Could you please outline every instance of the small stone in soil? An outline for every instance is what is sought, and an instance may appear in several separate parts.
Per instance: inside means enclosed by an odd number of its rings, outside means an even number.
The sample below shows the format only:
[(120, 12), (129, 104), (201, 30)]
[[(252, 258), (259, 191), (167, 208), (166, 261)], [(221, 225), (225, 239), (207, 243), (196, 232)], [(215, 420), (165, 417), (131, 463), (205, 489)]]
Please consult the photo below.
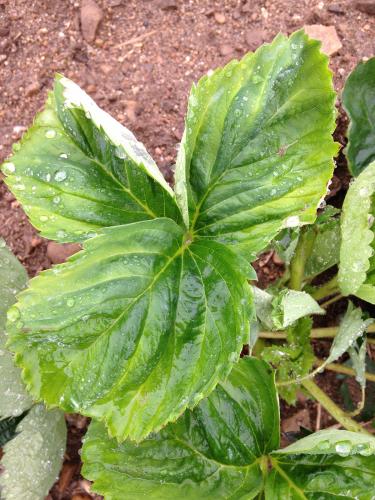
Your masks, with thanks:
[(264, 40), (264, 34), (263, 30), (259, 29), (254, 29), (250, 30), (246, 33), (245, 38), (247, 45), (250, 50), (254, 50), (262, 44)]
[(334, 26), (325, 26), (318, 24), (312, 25), (305, 25), (304, 29), (307, 35), (311, 38), (316, 39), (322, 42), (321, 50), (327, 55), (332, 55), (339, 51), (343, 47)]
[(224, 24), (226, 22), (226, 18), (225, 18), (224, 14), (217, 12), (215, 12), (214, 15), (215, 21), (219, 24)]
[(233, 51), (233, 47), (229, 46), (231, 45), (224, 44), (220, 46), (219, 51), (221, 55), (222, 56), (226, 56), (232, 53)]
[(82, 0), (80, 13), (81, 27), (82, 34), (85, 40), (90, 43), (95, 40), (97, 30), (100, 22), (103, 18), (103, 11), (97, 4), (94, 0)]

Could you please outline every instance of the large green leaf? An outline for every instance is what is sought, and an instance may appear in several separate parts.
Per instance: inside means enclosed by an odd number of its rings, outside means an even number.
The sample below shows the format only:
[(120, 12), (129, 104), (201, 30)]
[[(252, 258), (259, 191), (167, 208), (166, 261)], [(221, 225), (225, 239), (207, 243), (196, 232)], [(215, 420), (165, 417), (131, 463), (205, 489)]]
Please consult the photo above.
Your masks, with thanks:
[(132, 133), (103, 111), (75, 84), (66, 78), (56, 77), (54, 92), (49, 95), (45, 110), (37, 116), (33, 125), (24, 136), (20, 144), (16, 145), (13, 157), (3, 165), (3, 171), (7, 174), (6, 183), (22, 203), (33, 224), (46, 237), (60, 241), (81, 241), (105, 226), (111, 226), (166, 216), (178, 220), (180, 216), (172, 191), (142, 144), (137, 141)]
[(43, 500), (58, 476), (62, 464), (66, 443), (66, 426), (63, 413), (58, 410), (46, 411), (43, 405), (35, 405), (17, 426), (17, 435), (4, 446), (4, 455), (1, 461), (1, 465), (5, 471), (0, 474), (0, 497), (5, 500)]
[(27, 279), (27, 275), (25, 270), (13, 254), (7, 248), (4, 241), (0, 238), (0, 418), (13, 417), (20, 415), (31, 406), (32, 402), (30, 395), (28, 394), (22, 381), (20, 369), (14, 365), (13, 358), (11, 354), (5, 347), (6, 338), (4, 330), (5, 326), (7, 309), (16, 301), (15, 294), (25, 287)]
[(346, 150), (349, 167), (353, 175), (357, 175), (370, 163), (375, 160), (375, 58), (371, 58), (366, 62), (360, 62), (349, 76), (345, 84), (343, 95), (343, 105), (349, 116), (350, 122), (348, 133), (348, 144)]
[(254, 498), (262, 488), (261, 457), (279, 445), (279, 425), (278, 404), (272, 372), (264, 362), (251, 358), (241, 360), (233, 369), (227, 380), (219, 384), (214, 392), (193, 411), (188, 411), (174, 424), (170, 424), (158, 434), (151, 436), (137, 446), (129, 440), (119, 445), (114, 439), (110, 440), (103, 425), (97, 422), (92, 422), (85, 440), (82, 455), (84, 465), (83, 474), (94, 482), (93, 489), (105, 496), (106, 500), (137, 499), (145, 497), (162, 500), (182, 498), (192, 500), (200, 499), (213, 500), (225, 498), (237, 499)]
[(186, 240), (182, 229), (170, 219), (156, 219), (104, 229), (102, 234), (85, 242), (83, 251), (76, 254), (66, 263), (44, 272), (30, 282), (29, 289), (19, 294), (19, 302), (9, 310), (8, 331), (10, 335), (10, 348), (17, 353), (16, 361), (23, 369), (24, 380), (36, 399), (43, 398), (48, 406), (59, 406), (69, 412), (77, 412), (105, 420), (112, 434), (124, 440), (127, 436), (139, 440), (179, 416), (188, 407), (192, 407), (212, 391), (218, 381), (225, 378), (238, 358), (243, 345), (248, 339), (252, 302), (251, 291), (246, 279), (251, 269), (249, 265), (220, 243), (207, 240)]
[(354, 294), (375, 304), (375, 262), (374, 251), (375, 245), (374, 236), (375, 194), (375, 162), (373, 162), (359, 175), (349, 188), (344, 202), (341, 223), (342, 242), (340, 250), (339, 285), (344, 295)]
[(262, 46), (253, 54), (248, 54), (240, 61), (233, 60), (224, 68), (202, 78), (191, 91), (185, 129), (176, 167), (176, 193), (186, 221), (189, 213), (191, 229), (203, 237), (216, 239), (236, 247), (237, 251), (256, 254), (284, 227), (292, 227), (314, 222), (316, 215), (316, 209), (326, 192), (327, 184), (333, 172), (332, 156), (338, 151), (331, 135), (335, 127), (335, 97), (327, 57), (319, 51), (319, 42), (310, 39), (300, 30), (288, 38), (279, 34), (272, 43)]

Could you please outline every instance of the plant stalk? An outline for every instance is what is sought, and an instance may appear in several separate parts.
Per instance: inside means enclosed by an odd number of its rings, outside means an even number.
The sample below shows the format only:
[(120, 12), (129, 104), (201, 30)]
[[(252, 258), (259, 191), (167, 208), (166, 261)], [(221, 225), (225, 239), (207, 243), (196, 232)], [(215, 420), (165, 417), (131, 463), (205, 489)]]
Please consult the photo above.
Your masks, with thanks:
[(309, 393), (331, 414), (333, 418), (339, 422), (343, 427), (350, 431), (357, 432), (368, 435), (372, 435), (359, 424), (352, 419), (322, 390), (320, 388), (313, 380), (307, 379), (302, 382), (302, 384)]
[[(321, 338), (331, 338), (335, 337), (339, 329), (338, 327), (327, 327), (323, 328), (316, 328), (311, 330), (311, 337), (316, 339)], [(282, 340), (287, 338), (286, 333), (282, 332), (273, 332), (265, 331), (259, 333), (259, 338), (278, 340)], [(375, 333), (375, 323), (366, 328), (367, 333)], [(375, 344), (375, 339), (369, 338), (366, 341), (370, 344)]]
[(340, 293), (340, 290), (338, 286), (338, 278), (336, 274), (333, 278), (323, 285), (321, 286), (316, 290), (311, 293), (311, 296), (316, 300), (320, 300), (330, 296), (334, 294)]
[(305, 264), (312, 250), (316, 235), (314, 231), (310, 231), (306, 228), (302, 227), (296, 249), (290, 264), (290, 277), (288, 285), (290, 289), (296, 290), (300, 290), (302, 286), (304, 275)]
[[(356, 375), (355, 371), (353, 369), (342, 364), (336, 363), (330, 363), (326, 365), (325, 366), (324, 361), (320, 359), (316, 359), (315, 363), (317, 366), (321, 366), (324, 365), (324, 368), (328, 370), (347, 375), (355, 377)], [(366, 372), (365, 377), (368, 381), (375, 382), (375, 374), (370, 373)]]

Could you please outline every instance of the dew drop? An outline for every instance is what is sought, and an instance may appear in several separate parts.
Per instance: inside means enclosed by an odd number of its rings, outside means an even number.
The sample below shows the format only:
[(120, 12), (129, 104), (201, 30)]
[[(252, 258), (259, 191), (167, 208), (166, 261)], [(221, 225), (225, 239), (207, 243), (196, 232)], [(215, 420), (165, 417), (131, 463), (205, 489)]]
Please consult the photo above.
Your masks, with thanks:
[(54, 196), (52, 200), (53, 204), (58, 205), (60, 203), (61, 199), (61, 197), (59, 196)]
[(55, 173), (54, 178), (57, 182), (61, 182), (65, 180), (67, 177), (67, 173), (65, 171), (61, 170)]
[(44, 222), (48, 221), (49, 217), (45, 215), (42, 215), (39, 217), (40, 221)]
[(74, 303), (75, 303), (74, 299), (68, 299), (67, 302), (67, 306), (69, 307), (73, 307)]
[(349, 455), (351, 451), (351, 443), (347, 441), (341, 441), (343, 442), (338, 442), (335, 447), (337, 454), (344, 457)]
[(69, 156), (65, 153), (62, 153), (58, 156), (63, 159), (67, 159), (68, 157)]
[(67, 235), (67, 233), (66, 232), (62, 230), (58, 230), (56, 233), (56, 236), (60, 239), (62, 239), (66, 237)]
[(17, 321), (20, 317), (20, 312), (17, 306), (13, 306), (8, 310), (7, 315), (7, 317), (8, 321), (13, 322)]
[(5, 174), (11, 174), (15, 172), (16, 168), (14, 164), (15, 163), (9, 162), (5, 162), (3, 166), (3, 170)]
[(298, 216), (291, 216), (287, 218), (284, 223), (284, 227), (295, 227), (299, 226), (300, 222), (300, 220)]
[(53, 129), (49, 130), (45, 133), (45, 137), (48, 138), (53, 138), (57, 135), (56, 134), (55, 130), (51, 130)]

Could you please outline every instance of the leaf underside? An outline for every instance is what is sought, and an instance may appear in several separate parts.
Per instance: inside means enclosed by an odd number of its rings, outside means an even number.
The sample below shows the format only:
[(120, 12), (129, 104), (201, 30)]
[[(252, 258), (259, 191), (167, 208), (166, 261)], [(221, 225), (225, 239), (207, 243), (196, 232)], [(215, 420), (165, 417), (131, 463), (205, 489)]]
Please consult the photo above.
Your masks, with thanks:
[(106, 420), (111, 433), (123, 439), (129, 436), (140, 441), (150, 432), (175, 419), (188, 407), (192, 407), (210, 392), (216, 384), (226, 376), (237, 359), (249, 332), (247, 319), (251, 313), (251, 294), (243, 264), (227, 247), (213, 241), (197, 240), (184, 247), (182, 229), (168, 218), (103, 229), (103, 234), (84, 243), (84, 250), (70, 258), (67, 263), (41, 273), (19, 297), (19, 303), (9, 312), (14, 321), (7, 324), (11, 339), (10, 348), (16, 352), (16, 361), (24, 370), (24, 379), (35, 398), (43, 398), (48, 406), (59, 406), (69, 412), (76, 412)]
[(360, 174), (350, 186), (345, 199), (341, 219), (341, 240), (339, 274), (338, 274), (340, 289), (344, 295), (354, 294), (375, 304), (375, 265), (374, 250), (375, 246), (374, 235), (374, 222), (375, 208), (374, 204), (375, 180), (375, 162), (373, 162)]
[(16, 258), (5, 245), (4, 241), (0, 238), (0, 419), (10, 417), (16, 417), (20, 415), (31, 406), (32, 400), (30, 396), (27, 392), (21, 378), (21, 373), (19, 368), (14, 365), (13, 356), (5, 347), (6, 339), (5, 331), (6, 315), (7, 310), (16, 300), (15, 294), (25, 287), (27, 280), (27, 275), (25, 270)]
[(57, 478), (62, 464), (66, 443), (66, 426), (63, 413), (58, 410), (46, 411), (43, 405), (35, 405), (16, 427), (17, 435), (4, 446), (4, 455), (1, 461), (1, 466), (5, 469), (0, 475), (0, 482), (1, 498), (8, 500), (18, 500), (22, 499), (33, 500), (40, 500), (44, 498)]
[(375, 160), (375, 58), (372, 58), (367, 61), (359, 63), (349, 76), (345, 84), (343, 95), (343, 105), (350, 118), (350, 123), (348, 133), (348, 144), (346, 148), (346, 152), (349, 168), (352, 174), (356, 176), (360, 174), (366, 166)]

